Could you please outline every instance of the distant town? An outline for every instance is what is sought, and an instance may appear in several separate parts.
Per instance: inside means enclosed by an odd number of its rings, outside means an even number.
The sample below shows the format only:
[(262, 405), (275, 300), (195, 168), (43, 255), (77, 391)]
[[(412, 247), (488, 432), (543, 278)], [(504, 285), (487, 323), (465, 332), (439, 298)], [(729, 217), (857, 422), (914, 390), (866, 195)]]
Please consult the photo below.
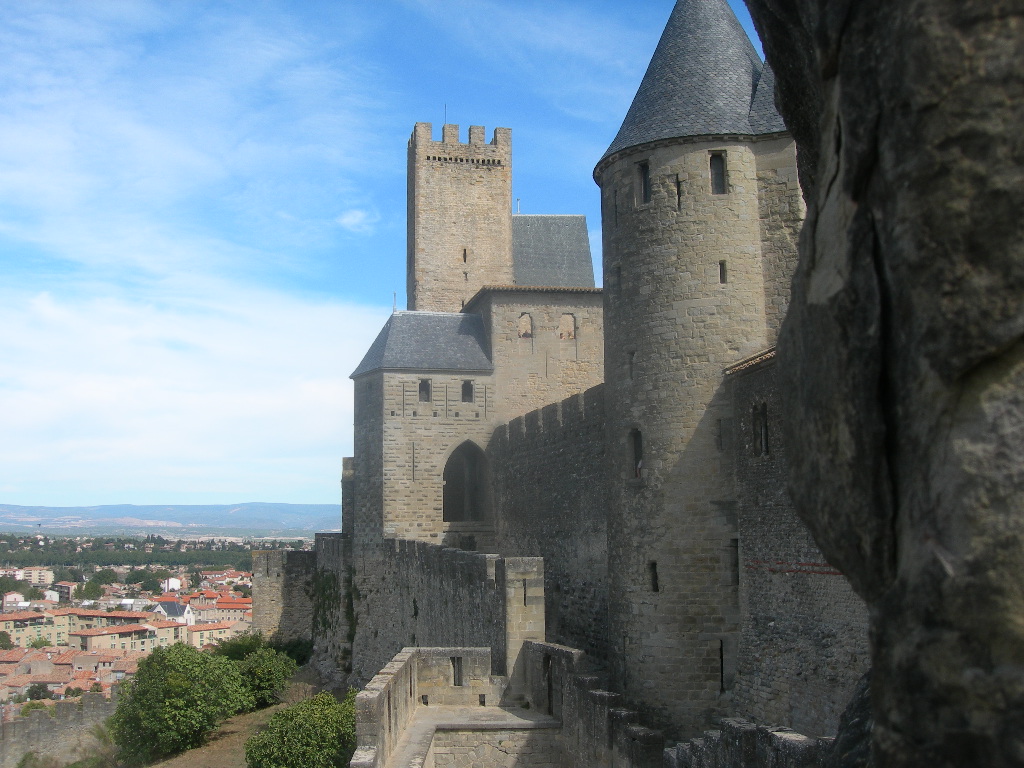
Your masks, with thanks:
[(288, 541), (249, 539), (169, 539), (154, 535), (138, 538), (96, 536), (54, 537), (44, 535), (0, 534), (0, 591), (3, 597), (0, 618), (0, 699), (6, 720), (18, 712), (17, 704), (33, 699), (45, 703), (80, 696), (87, 691), (108, 694), (112, 686), (135, 673), (139, 660), (158, 647), (181, 642), (200, 648), (251, 630), (251, 550), (308, 548), (310, 543), (300, 539)]

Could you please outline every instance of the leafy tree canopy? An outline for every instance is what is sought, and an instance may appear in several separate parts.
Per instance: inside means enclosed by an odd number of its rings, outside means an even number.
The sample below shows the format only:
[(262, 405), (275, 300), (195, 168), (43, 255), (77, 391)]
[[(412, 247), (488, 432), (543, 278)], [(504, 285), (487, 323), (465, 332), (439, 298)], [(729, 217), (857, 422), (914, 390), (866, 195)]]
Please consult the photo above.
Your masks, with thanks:
[(48, 647), (50, 644), (48, 640), (39, 636), (28, 643), (28, 647), (31, 648), (36, 649)]
[(215, 655), (224, 656), (235, 661), (240, 661), (250, 654), (266, 647), (266, 643), (260, 632), (248, 633), (249, 632), (223, 639), (217, 641), (212, 651)]
[(352, 689), (341, 703), (325, 691), (273, 715), (264, 729), (250, 738), (245, 745), (246, 760), (249, 768), (342, 768), (348, 765), (355, 748), (356, 741), (354, 704), (356, 691)]
[(4, 631), (0, 631), (0, 650), (9, 650), (15, 648), (13, 642), (8, 632)]
[(75, 587), (74, 597), (78, 599), (92, 600), (96, 600), (102, 597), (104, 593), (103, 587), (91, 580)]
[(105, 585), (117, 583), (119, 582), (119, 576), (113, 569), (105, 568), (95, 572), (89, 580), (99, 585)]
[(35, 701), (43, 699), (50, 699), (54, 696), (45, 683), (32, 683), (29, 687), (26, 693), (29, 700)]
[(122, 758), (131, 763), (146, 763), (202, 744), (208, 734), (226, 717), (253, 708), (254, 700), (243, 680), (237, 665), (223, 656), (216, 656), (179, 643), (171, 646), (155, 649), (150, 656), (141, 660), (135, 678), (126, 685), (110, 724), (112, 738), (121, 749)]
[(294, 660), (285, 654), (268, 647), (264, 647), (249, 654), (238, 664), (243, 678), (254, 698), (256, 707), (261, 708), (277, 703), (289, 680), (299, 667)]

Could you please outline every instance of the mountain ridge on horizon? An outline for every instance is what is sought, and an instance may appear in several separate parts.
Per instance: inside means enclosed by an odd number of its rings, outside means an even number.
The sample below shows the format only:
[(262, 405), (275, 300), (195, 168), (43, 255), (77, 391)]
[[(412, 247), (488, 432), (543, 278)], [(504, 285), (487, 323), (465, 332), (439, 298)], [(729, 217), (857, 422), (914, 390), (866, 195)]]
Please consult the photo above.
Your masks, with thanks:
[(340, 529), (340, 504), (297, 504), (278, 502), (243, 502), (232, 504), (117, 504), (82, 506), (59, 506), (0, 504), (0, 529), (15, 532), (42, 532), (60, 535), (91, 532), (141, 534), (156, 533), (189, 536), (223, 534), (284, 534), (291, 532), (331, 531)]

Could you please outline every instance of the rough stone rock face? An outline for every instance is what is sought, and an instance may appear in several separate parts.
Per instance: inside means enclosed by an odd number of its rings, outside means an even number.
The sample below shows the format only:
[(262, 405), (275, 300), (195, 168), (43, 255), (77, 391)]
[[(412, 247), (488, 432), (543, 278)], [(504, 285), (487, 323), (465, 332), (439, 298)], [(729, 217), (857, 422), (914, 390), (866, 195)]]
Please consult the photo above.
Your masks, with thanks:
[(792, 496), (821, 548), (871, 606), (873, 761), (883, 766), (1024, 766), (1024, 129), (1024, 0), (747, 0), (777, 78), (777, 104), (796, 140), (808, 209), (790, 309), (779, 340), (779, 368), (784, 373)]

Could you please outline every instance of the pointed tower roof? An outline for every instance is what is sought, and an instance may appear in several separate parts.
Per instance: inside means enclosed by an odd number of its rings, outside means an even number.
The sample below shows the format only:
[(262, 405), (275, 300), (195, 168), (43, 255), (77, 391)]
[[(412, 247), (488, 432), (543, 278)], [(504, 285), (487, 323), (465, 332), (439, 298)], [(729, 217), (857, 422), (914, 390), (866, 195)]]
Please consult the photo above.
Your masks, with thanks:
[(618, 151), (656, 140), (706, 135), (771, 133), (786, 130), (775, 109), (772, 98), (773, 77), (759, 89), (764, 67), (756, 51), (726, 0), (677, 0), (671, 15), (636, 95), (618, 133), (602, 159)]

